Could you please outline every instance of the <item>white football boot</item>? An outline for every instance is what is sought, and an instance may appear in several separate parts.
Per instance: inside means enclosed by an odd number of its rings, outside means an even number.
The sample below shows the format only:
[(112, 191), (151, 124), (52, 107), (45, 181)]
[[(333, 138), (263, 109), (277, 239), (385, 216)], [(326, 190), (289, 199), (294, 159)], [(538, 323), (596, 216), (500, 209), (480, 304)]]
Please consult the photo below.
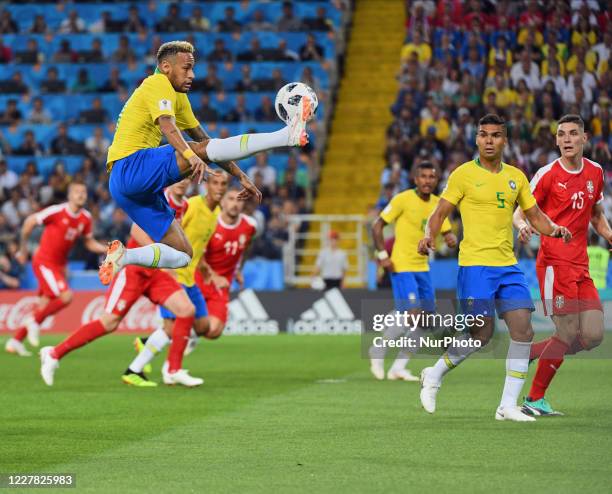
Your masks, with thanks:
[(27, 330), (27, 337), (28, 341), (32, 346), (37, 347), (39, 346), (40, 325), (36, 322), (33, 316), (28, 316), (24, 321), (24, 325)]
[(370, 370), (375, 379), (380, 380), (384, 380), (385, 376), (384, 363), (384, 359), (374, 358), (370, 358)]
[(59, 360), (54, 358), (51, 354), (53, 347), (49, 346), (42, 348), (39, 353), (41, 360), (41, 367), (40, 372), (44, 382), (49, 386), (52, 386), (54, 382), (54, 376), (55, 372), (59, 366)]
[(495, 419), (499, 421), (510, 420), (508, 421), (525, 422), (532, 422), (537, 420), (535, 418), (524, 413), (523, 412), (520, 407), (516, 406), (506, 407), (499, 406), (496, 411), (495, 415)]
[(436, 409), (436, 397), (440, 387), (441, 382), (430, 377), (429, 374), (433, 368), (432, 367), (428, 367), (422, 370), (420, 379), (421, 383), (420, 399), (423, 407), (427, 412), (433, 414)]
[(407, 369), (395, 369), (391, 368), (387, 373), (387, 379), (393, 381), (400, 380), (410, 382), (417, 382), (420, 380), (418, 376), (413, 375), (411, 371)]
[(168, 362), (166, 361), (162, 368), (162, 376), (164, 384), (169, 385), (182, 385), (188, 387), (194, 387), (202, 385), (204, 383), (204, 379), (196, 377), (190, 376), (186, 369), (181, 369), (171, 374), (168, 370)]
[(304, 147), (308, 142), (308, 135), (306, 131), (306, 124), (312, 117), (312, 102), (308, 96), (303, 96), (300, 100), (297, 111), (292, 118), (288, 121), (289, 137), (288, 146), (295, 146)]
[(29, 357), (33, 354), (27, 350), (24, 344), (20, 341), (14, 338), (10, 338), (5, 345), (5, 351), (8, 353), (17, 355), (23, 357)]

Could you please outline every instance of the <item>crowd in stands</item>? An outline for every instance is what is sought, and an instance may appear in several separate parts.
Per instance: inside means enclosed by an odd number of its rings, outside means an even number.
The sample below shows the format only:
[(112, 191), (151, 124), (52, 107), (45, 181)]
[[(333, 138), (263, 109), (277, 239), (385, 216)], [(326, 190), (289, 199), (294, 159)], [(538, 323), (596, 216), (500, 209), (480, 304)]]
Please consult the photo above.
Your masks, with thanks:
[[(612, 80), (609, 63), (612, 46), (612, 2), (592, 0), (468, 0), (407, 0), (406, 40), (400, 54), (399, 91), (391, 110), (394, 120), (387, 130), (386, 167), (381, 176), (381, 196), (375, 208), (382, 209), (393, 195), (409, 186), (411, 168), (423, 160), (433, 161), (441, 170), (441, 190), (449, 174), (460, 164), (472, 159), (476, 151), (475, 142), (476, 124), (485, 113), (498, 113), (507, 121), (508, 141), (503, 161), (520, 167), (530, 179), (537, 169), (559, 157), (555, 144), (556, 120), (566, 113), (581, 114), (591, 141), (584, 154), (603, 165), (608, 183), (612, 182), (612, 122), (610, 115), (612, 100)], [(606, 205), (608, 217), (612, 217), (612, 204), (609, 193)]]
[[(325, 143), (326, 125), (337, 79), (338, 61), (342, 54), (350, 4), (347, 0), (272, 3), (260, 0), (245, 0), (237, 2), (173, 3), (165, 2), (101, 3), (5, 3), (0, 11), (0, 205), (0, 278), (6, 271), (14, 274), (18, 267), (10, 257), (21, 223), (27, 215), (50, 204), (64, 201), (68, 183), (73, 179), (86, 182), (89, 192), (88, 209), (92, 212), (96, 226), (95, 235), (101, 239), (126, 238), (131, 224), (124, 213), (116, 208), (109, 194), (105, 162), (118, 114), (133, 89), (155, 69), (157, 48), (164, 42), (176, 38), (189, 40), (196, 48), (196, 78), (189, 96), (196, 115), (213, 138), (255, 131), (277, 130), (282, 124), (273, 108), (276, 91), (289, 81), (300, 80), (314, 87), (320, 102), (316, 120), (311, 127), (311, 145), (298, 151), (265, 155), (243, 161), (241, 165), (264, 194), (264, 204), (246, 206), (259, 222), (261, 231), (252, 254), (279, 259), (286, 232), (286, 214), (309, 211), (318, 178), (320, 155)], [(98, 260), (87, 258), (88, 267), (96, 268)], [(78, 251), (74, 257), (85, 260), (85, 251)]]

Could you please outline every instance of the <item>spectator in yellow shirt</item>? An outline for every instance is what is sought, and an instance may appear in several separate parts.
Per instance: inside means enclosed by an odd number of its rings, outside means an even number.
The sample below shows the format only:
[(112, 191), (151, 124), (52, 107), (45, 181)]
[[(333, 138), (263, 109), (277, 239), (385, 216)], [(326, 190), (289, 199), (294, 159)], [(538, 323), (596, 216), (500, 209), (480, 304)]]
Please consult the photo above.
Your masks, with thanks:
[(571, 44), (576, 45), (580, 44), (584, 42), (588, 43), (591, 47), (597, 43), (597, 35), (590, 25), (588, 19), (581, 17), (575, 30), (573, 30), (571, 37)]
[(495, 86), (486, 88), (482, 99), (487, 102), (489, 94), (495, 93), (495, 106), (504, 109), (515, 103), (517, 96), (516, 92), (508, 87), (507, 82), (501, 74), (497, 74), (495, 77)]
[(429, 44), (424, 41), (422, 34), (420, 30), (415, 30), (413, 37), (412, 42), (405, 44), (402, 49), (400, 54), (402, 62), (408, 59), (412, 53), (417, 53), (419, 64), (424, 65), (428, 65), (432, 56), (432, 50)]
[(559, 68), (561, 75), (564, 76), (565, 74), (565, 67), (564, 60), (561, 54), (558, 49), (558, 45), (552, 44), (543, 47), (543, 52), (545, 57), (541, 65), (541, 75), (545, 76), (549, 75), (550, 67), (552, 64), (556, 62)]
[(606, 101), (606, 103), (600, 104), (596, 114), (591, 122), (591, 128), (593, 135), (593, 137), (597, 139), (604, 138), (608, 139), (612, 133), (612, 120), (610, 117), (610, 112), (609, 105)]
[(584, 61), (586, 68), (588, 72), (595, 72), (597, 61), (597, 55), (593, 50), (587, 49), (588, 45), (583, 42), (580, 43), (572, 48), (572, 54), (569, 58), (566, 64), (566, 69), (568, 74), (573, 74), (575, 71), (579, 60)]
[(450, 126), (448, 122), (437, 105), (433, 105), (431, 109), (431, 116), (422, 119), (420, 126), (420, 132), (421, 136), (425, 137), (428, 135), (435, 135), (436, 139), (442, 141), (446, 141), (450, 136)]

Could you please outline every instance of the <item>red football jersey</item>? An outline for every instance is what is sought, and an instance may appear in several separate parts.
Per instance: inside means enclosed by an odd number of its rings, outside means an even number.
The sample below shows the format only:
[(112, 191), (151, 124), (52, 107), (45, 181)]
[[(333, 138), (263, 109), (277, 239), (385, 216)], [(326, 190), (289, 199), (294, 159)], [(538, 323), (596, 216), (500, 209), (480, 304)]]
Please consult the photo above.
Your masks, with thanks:
[[(167, 188), (164, 193), (167, 200), (170, 206), (175, 212), (175, 219), (180, 223), (182, 219), (188, 208), (188, 201), (184, 198), (181, 203), (177, 203), (170, 194)], [(126, 246), (128, 248), (136, 248), (141, 246), (131, 235)]]
[(531, 188), (540, 209), (556, 223), (569, 229), (573, 237), (567, 245), (562, 239), (542, 236), (541, 243), (537, 258), (537, 265), (541, 266), (560, 265), (580, 265), (588, 267), (587, 244), (588, 231), (593, 207), (603, 201), (604, 179), (602, 167), (589, 159), (583, 158), (582, 169), (575, 171), (567, 170), (559, 159), (539, 169), (531, 181)]
[(37, 213), (36, 218), (38, 225), (45, 225), (39, 246), (32, 259), (37, 262), (54, 264), (60, 266), (66, 265), (69, 252), (79, 236), (90, 237), (92, 234), (92, 223), (91, 214), (83, 208), (76, 214), (69, 209), (68, 202), (50, 206)]
[(231, 283), (237, 266), (240, 261), (245, 250), (249, 244), (256, 231), (256, 221), (247, 215), (241, 214), (237, 223), (233, 225), (227, 225), (219, 216), (216, 228), (206, 247), (205, 258), (206, 263), (219, 275), (224, 276)]

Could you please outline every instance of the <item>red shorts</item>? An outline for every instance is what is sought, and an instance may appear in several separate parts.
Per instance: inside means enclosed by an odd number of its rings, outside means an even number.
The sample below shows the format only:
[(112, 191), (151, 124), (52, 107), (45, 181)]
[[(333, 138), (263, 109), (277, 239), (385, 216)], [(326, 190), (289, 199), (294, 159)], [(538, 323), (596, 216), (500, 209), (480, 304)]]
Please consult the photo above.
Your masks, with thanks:
[(230, 300), (228, 288), (219, 290), (211, 283), (200, 282), (198, 285), (201, 290), (206, 302), (209, 317), (215, 317), (224, 323), (227, 321), (228, 313), (228, 305)]
[(33, 260), (32, 265), (33, 271), (38, 281), (39, 287), (39, 295), (47, 297), (51, 299), (57, 298), (60, 294), (68, 289), (68, 285), (66, 279), (66, 267), (60, 265), (48, 263), (43, 263)]
[(576, 313), (588, 310), (603, 310), (599, 295), (587, 267), (579, 266), (558, 266), (536, 266), (536, 272), (540, 288), (541, 297), (543, 302), (545, 315), (558, 315)]
[(140, 296), (145, 296), (153, 303), (157, 305), (163, 305), (172, 294), (182, 289), (178, 282), (168, 273), (158, 269), (150, 269), (129, 265), (121, 270), (114, 278), (106, 295), (104, 312), (121, 316), (125, 315)]

